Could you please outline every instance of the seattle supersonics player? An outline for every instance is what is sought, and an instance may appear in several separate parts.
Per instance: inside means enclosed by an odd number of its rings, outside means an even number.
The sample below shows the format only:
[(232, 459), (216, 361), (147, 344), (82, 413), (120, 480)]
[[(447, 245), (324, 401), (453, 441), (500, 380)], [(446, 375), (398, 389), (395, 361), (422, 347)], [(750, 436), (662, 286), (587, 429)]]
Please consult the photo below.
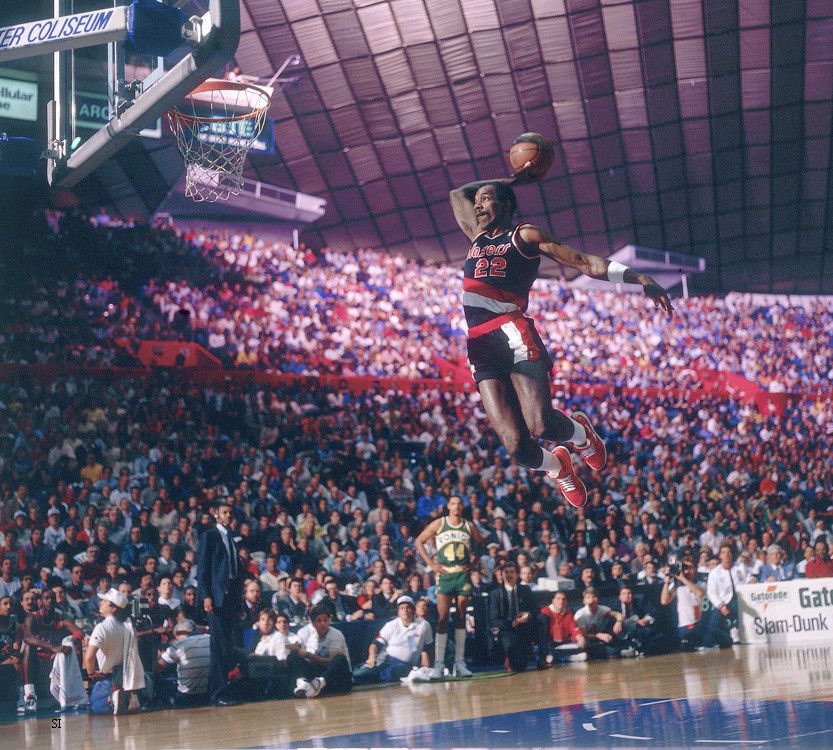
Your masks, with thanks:
[[(447, 504), (448, 515), (434, 520), (416, 538), (416, 549), (426, 563), (434, 572), (436, 577), (437, 605), (439, 618), (435, 646), (435, 660), (433, 678), (443, 677), (444, 658), (447, 639), (449, 613), (452, 600), (456, 600), (455, 655), (453, 674), (458, 677), (470, 677), (471, 673), (466, 666), (464, 657), (465, 641), (465, 615), (472, 588), (469, 572), (472, 562), (478, 560), (473, 555), (472, 542), (482, 548), (485, 542), (476, 527), (469, 521), (463, 518), (463, 500), (457, 496), (451, 496)], [(436, 551), (433, 559), (426, 549), (426, 543), (432, 539)]]

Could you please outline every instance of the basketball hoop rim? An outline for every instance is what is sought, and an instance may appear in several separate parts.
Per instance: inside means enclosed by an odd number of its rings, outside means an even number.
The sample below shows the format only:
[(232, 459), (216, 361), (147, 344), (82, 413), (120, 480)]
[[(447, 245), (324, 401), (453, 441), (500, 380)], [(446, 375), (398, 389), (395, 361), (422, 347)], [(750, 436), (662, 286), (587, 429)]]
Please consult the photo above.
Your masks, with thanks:
[(250, 91), (263, 98), (264, 104), (245, 113), (220, 117), (214, 116), (207, 116), (185, 113), (177, 107), (173, 107), (167, 111), (167, 117), (173, 122), (177, 122), (186, 127), (190, 127), (196, 124), (207, 123), (224, 123), (237, 122), (258, 117), (262, 113), (269, 108), (271, 100), (271, 91), (265, 87), (245, 82), (225, 80), (209, 80), (203, 82), (189, 93), (185, 98), (193, 103), (193, 95), (215, 91)]

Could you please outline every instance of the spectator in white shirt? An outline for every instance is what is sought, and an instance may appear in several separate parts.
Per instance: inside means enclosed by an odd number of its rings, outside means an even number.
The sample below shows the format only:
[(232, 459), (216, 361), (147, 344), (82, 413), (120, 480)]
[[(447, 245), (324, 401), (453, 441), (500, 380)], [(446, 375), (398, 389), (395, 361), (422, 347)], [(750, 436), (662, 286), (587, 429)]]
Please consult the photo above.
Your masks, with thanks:
[(722, 648), (729, 648), (735, 639), (738, 610), (737, 596), (732, 571), (734, 551), (731, 544), (725, 543), (719, 548), (719, 564), (709, 572), (707, 584), (707, 593), (712, 609), (706, 622), (703, 643), (704, 647), (709, 648), (718, 645)]
[(288, 578), (288, 574), (277, 569), (277, 557), (271, 554), (266, 556), (265, 561), (265, 570), (260, 574), (259, 579), (262, 589), (264, 593), (272, 594), (278, 590), (278, 584), (281, 577)]
[(324, 692), (329, 695), (346, 692), (352, 690), (352, 675), (348, 648), (343, 634), (330, 626), (331, 620), (329, 609), (323, 605), (318, 605), (309, 612), (310, 623), (301, 628), (297, 633), (301, 647), (299, 654), (302, 658), (305, 675), (296, 679), (294, 691), (295, 696), (312, 698)]
[(66, 566), (66, 555), (64, 552), (60, 552), (55, 555), (54, 565), (51, 572), (51, 575), (61, 579), (64, 584), (70, 581), (71, 575), (71, 571)]
[(624, 646), (622, 638), (623, 628), (623, 616), (605, 605), (600, 605), (598, 594), (595, 588), (591, 586), (584, 589), (582, 596), (583, 606), (576, 611), (574, 618), (577, 625), (585, 635), (585, 645), (589, 658), (610, 658), (620, 654)]
[(290, 631), (288, 617), (283, 614), (275, 614), (273, 610), (265, 609), (259, 613), (258, 628), (260, 638), (255, 647), (254, 654), (261, 656), (271, 656), (283, 663), (287, 662), (291, 653), (300, 651), (300, 642), (298, 636)]
[(393, 682), (407, 676), (414, 666), (430, 667), (429, 647), (433, 642), (433, 635), (428, 621), (415, 619), (415, 605), (411, 596), (403, 595), (397, 599), (397, 618), (387, 622), (370, 645), (367, 661), (356, 669), (353, 676), (357, 683), (372, 682)]
[[(130, 501), (131, 495), (129, 485), (127, 481), (123, 479), (124, 474), (123, 474), (118, 487), (111, 492), (109, 496), (109, 504), (118, 507), (123, 499)], [(129, 477), (129, 469), (128, 471), (128, 479)]]
[[(804, 549), (803, 558), (795, 567), (795, 573), (796, 577), (806, 577), (806, 569), (807, 565), (814, 557), (813, 547), (808, 546)], [(827, 544), (823, 540), (822, 544)]]
[(13, 598), (17, 591), (21, 589), (20, 579), (12, 577), (12, 569), (13, 563), (11, 557), (5, 557), (0, 565), (0, 597), (9, 596)]
[(113, 701), (114, 713), (118, 714), (127, 710), (127, 701), (121, 686), (124, 664), (125, 640), (129, 637), (125, 624), (130, 612), (127, 597), (114, 588), (99, 596), (99, 614), (105, 619), (93, 628), (84, 657), (83, 665), (91, 679), (96, 680), (106, 677), (111, 678), (114, 686)]
[[(247, 661), (247, 683), (244, 690), (254, 698), (278, 698), (289, 697), (289, 685), (295, 685), (298, 678), (304, 678), (306, 667), (299, 654), (301, 648), (298, 637), (289, 630), (289, 619), (284, 613), (276, 613), (271, 609), (264, 609), (259, 613), (256, 627), (259, 638), (252, 654)], [(276, 619), (279, 624), (276, 629)]]
[(813, 530), (811, 534), (811, 540), (814, 544), (820, 538), (825, 541), (828, 545), (833, 543), (833, 533), (826, 529), (823, 519), (817, 519)]
[(65, 540), (65, 530), (59, 525), (60, 519), (60, 511), (56, 508), (50, 508), (47, 514), (48, 525), (44, 532), (44, 543), (54, 551), (58, 545)]
[(170, 609), (176, 619), (184, 619), (182, 612), (180, 600), (173, 597), (173, 585), (171, 579), (166, 576), (161, 578), (157, 589), (159, 597), (158, 600), (159, 605), (166, 606)]
[(544, 562), (544, 570), (546, 577), (557, 580), (560, 576), (559, 572), (563, 564), (568, 561), (568, 557), (557, 542), (550, 542), (548, 549), (548, 555)]
[(707, 522), (705, 531), (701, 533), (698, 540), (701, 547), (710, 547), (712, 554), (717, 555), (722, 544), (725, 538), (723, 534), (717, 530), (716, 520), (712, 519)]
[(732, 569), (732, 574), (735, 585), (745, 584), (751, 582), (755, 582), (759, 580), (759, 576), (762, 565), (760, 561), (754, 558), (751, 552), (747, 550), (743, 550), (740, 554), (738, 560)]

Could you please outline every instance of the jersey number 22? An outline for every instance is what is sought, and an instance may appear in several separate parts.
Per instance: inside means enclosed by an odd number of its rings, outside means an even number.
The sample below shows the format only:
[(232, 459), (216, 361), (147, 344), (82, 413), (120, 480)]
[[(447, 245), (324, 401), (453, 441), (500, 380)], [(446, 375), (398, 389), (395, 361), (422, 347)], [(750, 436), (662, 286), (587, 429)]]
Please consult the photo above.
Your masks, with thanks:
[(486, 258), (479, 259), (476, 263), (474, 271), (474, 278), (497, 277), (505, 277), (506, 260), (502, 257), (495, 257), (490, 259)]

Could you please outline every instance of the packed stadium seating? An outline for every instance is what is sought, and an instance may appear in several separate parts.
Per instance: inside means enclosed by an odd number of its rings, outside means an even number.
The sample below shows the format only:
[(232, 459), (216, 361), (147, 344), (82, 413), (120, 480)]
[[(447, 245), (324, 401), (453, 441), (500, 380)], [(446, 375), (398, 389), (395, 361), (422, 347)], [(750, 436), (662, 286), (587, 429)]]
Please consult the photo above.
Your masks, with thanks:
[[(25, 250), (32, 263), (5, 269), (0, 400), (0, 552), (13, 560), (13, 580), (30, 573), (35, 585), (53, 584), (55, 550), (69, 525), (77, 530), (79, 550), (94, 542), (110, 553), (71, 599), (83, 611), (101, 572), (139, 589), (150, 564), (178, 572), (176, 595), (193, 582), (194, 555), (210, 501), (227, 496), (233, 504), (234, 530), (254, 577), (263, 574), (267, 552), (275, 555), (281, 570), (314, 585), (320, 569), (335, 573), (342, 591), (358, 595), (362, 583), (388, 572), (403, 591), (412, 573), (420, 575), (415, 593), (434, 599), (432, 582), (415, 552), (414, 536), (452, 494), (461, 494), (484, 538), (498, 546), (496, 557), (483, 561), (483, 586), (492, 586), (495, 561), (514, 560), (531, 568), (531, 582), (548, 573), (582, 588), (591, 579), (605, 593), (615, 593), (610, 570), (618, 559), (635, 585), (645, 582), (645, 566), (691, 556), (703, 577), (715, 564), (720, 541), (730, 539), (755, 580), (774, 545), (782, 550), (791, 575), (802, 576), (816, 540), (832, 541), (833, 411), (828, 398), (788, 401), (781, 413), (762, 413), (750, 402), (695, 389), (698, 367), (736, 371), (769, 390), (829, 391), (831, 358), (829, 302), (806, 308), (758, 307), (742, 298), (677, 300), (677, 316), (670, 322), (642, 308), (637, 298), (573, 291), (555, 281), (539, 282), (534, 309), (556, 358), (559, 408), (586, 411), (599, 426), (613, 457), (604, 473), (582, 470), (590, 501), (578, 511), (566, 507), (550, 479), (513, 464), (490, 427), (474, 390), (409, 377), (437, 376), (436, 354), (451, 362), (460, 357), (464, 334), (456, 269), (424, 265), (369, 249), (353, 256), (327, 248), (318, 253), (231, 232), (216, 236), (65, 214), (47, 216)], [(219, 381), (179, 368), (143, 372), (120, 339), (198, 341), (226, 366)], [(252, 369), (298, 376), (336, 373), (344, 382), (311, 388), (296, 377), (273, 382), (251, 378)], [(144, 546), (133, 561), (127, 538), (131, 526), (141, 526)], [(358, 381), (351, 375), (400, 376), (395, 385)], [(52, 515), (59, 519), (47, 545), (31, 537), (52, 524)], [(355, 564), (350, 549), (383, 566)], [(553, 541), (559, 543), (555, 568), (547, 567)], [(599, 384), (610, 389), (602, 400), (592, 395)], [(162, 553), (170, 544), (174, 563)]]
[[(161, 225), (125, 225), (102, 214), (89, 220), (76, 214), (56, 217), (29, 240), (26, 258), (49, 262), (14, 265), (6, 276), (0, 358), (5, 361), (112, 364), (130, 357), (115, 341), (160, 340), (195, 341), (217, 356), (225, 367), (302, 374), (437, 377), (442, 373), (438, 361), (464, 363), (464, 335), (459, 268), (421, 264), (383, 251), (363, 250), (351, 255), (328, 247), (318, 252), (262, 240), (244, 231), (230, 230), (213, 235)], [(829, 337), (833, 322), (833, 301), (820, 298), (809, 306), (764, 305), (751, 296), (677, 298), (671, 322), (633, 295), (575, 290), (557, 280), (539, 280), (533, 290), (530, 310), (555, 361), (557, 381), (636, 387), (691, 388), (699, 383), (698, 371), (732, 371), (771, 392), (829, 393), (833, 376), (833, 350)]]

